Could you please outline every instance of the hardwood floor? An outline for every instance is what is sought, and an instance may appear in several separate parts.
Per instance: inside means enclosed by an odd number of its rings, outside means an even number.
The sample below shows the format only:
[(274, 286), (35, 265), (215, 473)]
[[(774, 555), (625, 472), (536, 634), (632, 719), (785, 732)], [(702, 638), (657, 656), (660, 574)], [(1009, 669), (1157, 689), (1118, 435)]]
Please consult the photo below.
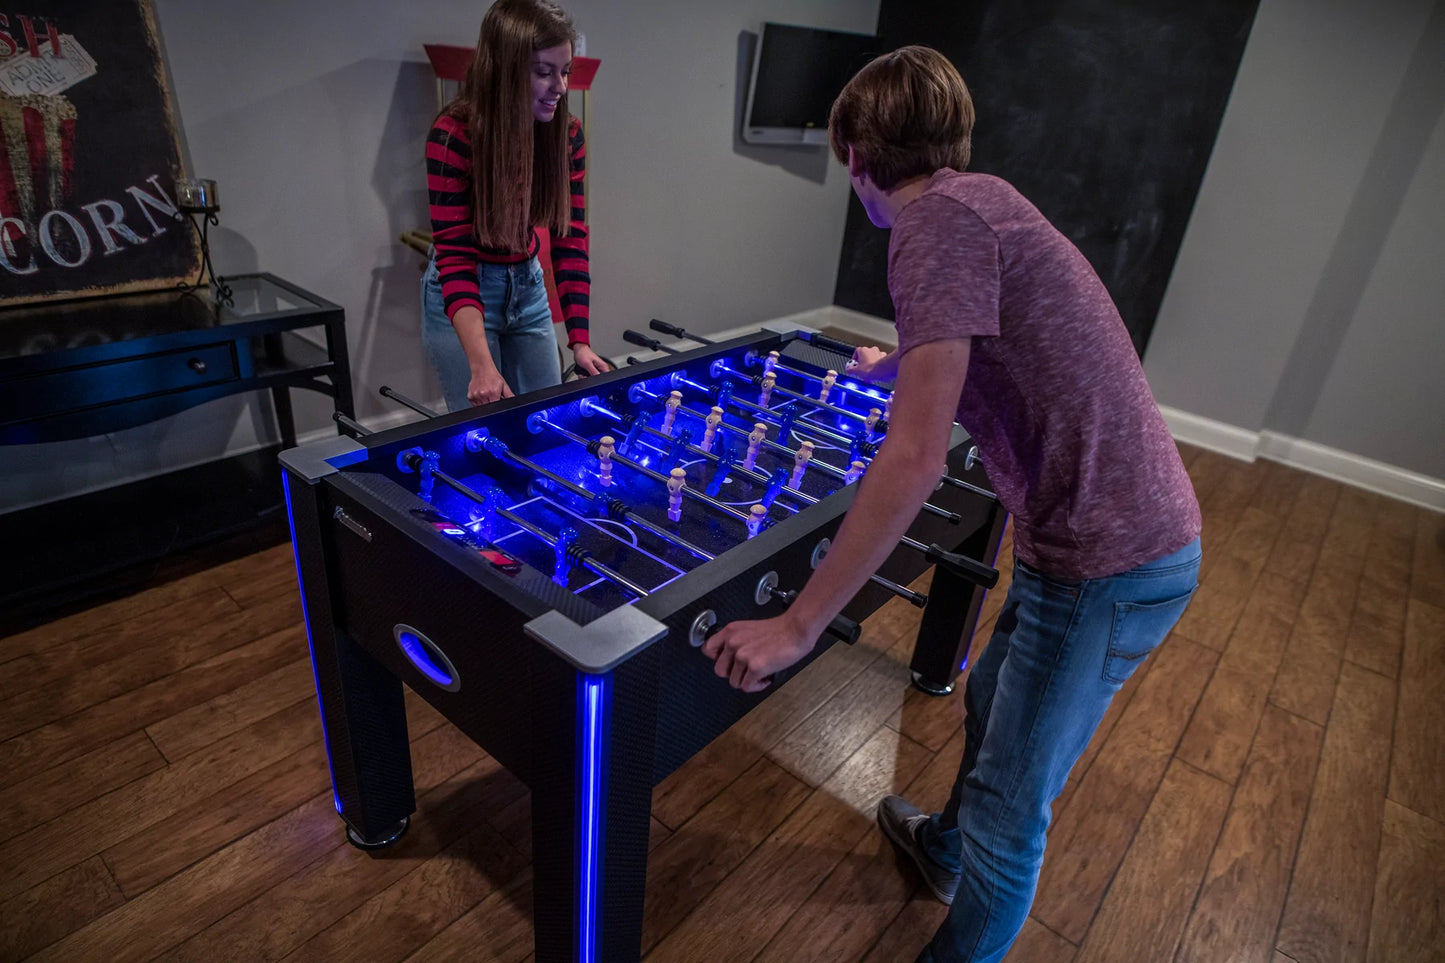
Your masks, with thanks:
[[(1183, 450), (1206, 516), (1202, 589), (1174, 633), (1119, 694), (1058, 801), (1034, 912), (1009, 958), (1012, 963), (1445, 961), (1445, 517), (1267, 462), (1246, 465), (1202, 450)], [(416, 697), (408, 696), (419, 812), (402, 844), (373, 858), (346, 844), (333, 808), (289, 544), (219, 565), (0, 640), (0, 960), (529, 960), (531, 949), (527, 789)], [(881, 794), (900, 791), (926, 807), (945, 801), (962, 747), (962, 693), (936, 700), (909, 688), (907, 667), (918, 611), (894, 601), (871, 618), (857, 647), (837, 647), (656, 788), (644, 947), (648, 961), (911, 961), (945, 914), (876, 830), (872, 811)], [(1004, 592), (989, 597), (978, 637), (986, 638)]]

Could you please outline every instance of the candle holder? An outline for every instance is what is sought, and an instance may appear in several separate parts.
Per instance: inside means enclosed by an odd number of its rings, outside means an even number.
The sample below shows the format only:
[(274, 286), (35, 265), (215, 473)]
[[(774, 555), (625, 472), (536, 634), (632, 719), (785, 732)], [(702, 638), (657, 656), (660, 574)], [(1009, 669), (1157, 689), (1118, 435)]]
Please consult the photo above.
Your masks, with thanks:
[(232, 301), (232, 291), (222, 278), (216, 275), (211, 263), (208, 238), (208, 226), (219, 224), (219, 206), (216, 181), (206, 179), (184, 178), (176, 181), (177, 212), (174, 216), (178, 223), (189, 222), (199, 236), (202, 258), (200, 271), (194, 283), (180, 282), (179, 287), (185, 291), (202, 287), (204, 279), (209, 279), (210, 286), (218, 298), (228, 304)]

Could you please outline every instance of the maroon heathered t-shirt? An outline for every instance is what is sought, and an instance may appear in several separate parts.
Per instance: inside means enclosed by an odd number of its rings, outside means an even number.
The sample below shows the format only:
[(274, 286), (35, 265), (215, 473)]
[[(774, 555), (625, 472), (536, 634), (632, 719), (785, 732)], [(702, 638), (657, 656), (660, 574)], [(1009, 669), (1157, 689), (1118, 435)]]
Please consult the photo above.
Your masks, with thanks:
[(1194, 490), (1155, 402), (1120, 315), (1088, 261), (1022, 195), (1000, 178), (943, 169), (933, 176), (925, 192), (901, 211), (891, 232), (888, 282), (896, 311), (900, 356), (918, 345), (943, 339), (972, 338), (970, 363), (955, 419), (971, 434), (1003, 506), (1013, 514), (1015, 555), (1046, 573), (1073, 579), (1117, 574), (1180, 549), (1200, 534), (1201, 518)]

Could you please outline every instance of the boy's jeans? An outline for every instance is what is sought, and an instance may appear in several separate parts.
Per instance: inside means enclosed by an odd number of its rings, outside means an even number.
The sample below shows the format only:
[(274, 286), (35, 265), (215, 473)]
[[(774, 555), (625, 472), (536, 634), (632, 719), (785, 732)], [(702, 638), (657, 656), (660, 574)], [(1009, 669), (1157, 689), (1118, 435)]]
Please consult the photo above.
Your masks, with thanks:
[(1035, 894), (1052, 804), (1103, 717), (1114, 694), (1179, 619), (1196, 586), (1201, 554), (1198, 538), (1183, 549), (1119, 575), (1079, 581), (1054, 578), (1018, 561), (991, 640), (968, 677), (965, 694), (965, 750), (950, 801), (920, 832), (920, 841), (934, 862), (961, 873), (961, 881), (947, 918), (918, 963), (991, 963), (1002, 959), (1024, 924)]

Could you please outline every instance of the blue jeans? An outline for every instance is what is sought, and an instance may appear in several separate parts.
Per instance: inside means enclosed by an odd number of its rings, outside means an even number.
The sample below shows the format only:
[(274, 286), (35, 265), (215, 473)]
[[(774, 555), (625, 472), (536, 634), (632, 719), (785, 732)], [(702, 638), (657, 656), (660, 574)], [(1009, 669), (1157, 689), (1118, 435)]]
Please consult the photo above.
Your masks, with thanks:
[(1002, 959), (1024, 924), (1036, 890), (1053, 803), (1103, 717), (1115, 693), (1177, 622), (1197, 585), (1201, 551), (1198, 539), (1178, 551), (1115, 576), (1084, 580), (1056, 579), (1019, 561), (991, 639), (969, 675), (965, 692), (965, 749), (949, 804), (920, 828), (919, 841), (937, 864), (962, 875), (947, 918), (917, 963), (992, 963)]
[[(536, 257), (514, 264), (479, 262), (478, 275), (483, 306), (485, 336), (495, 365), (515, 395), (519, 395), (561, 383), (558, 349), (542, 269)], [(447, 315), (434, 257), (429, 262), (422, 281), (422, 343), (428, 359), (436, 374), (449, 411), (468, 409), (467, 389), (471, 378), (469, 362)]]

